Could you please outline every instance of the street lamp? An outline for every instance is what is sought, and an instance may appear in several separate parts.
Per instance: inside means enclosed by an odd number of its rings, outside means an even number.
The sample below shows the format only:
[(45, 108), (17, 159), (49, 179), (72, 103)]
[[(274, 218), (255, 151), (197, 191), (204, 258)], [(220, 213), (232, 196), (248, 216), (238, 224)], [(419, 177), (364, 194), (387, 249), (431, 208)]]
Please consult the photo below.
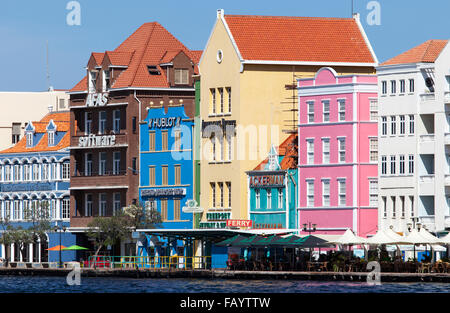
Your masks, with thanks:
[(60, 226), (58, 226), (58, 222), (57, 221), (55, 227), (54, 225), (54, 230), (55, 232), (59, 232), (59, 260), (58, 267), (61, 267), (62, 263), (61, 248), (61, 233), (66, 231), (66, 227), (64, 226), (62, 226), (62, 220)]
[[(308, 232), (310, 236), (311, 234), (311, 232), (315, 232), (316, 231), (316, 227), (317, 225), (310, 222), (303, 224), (303, 231)], [(310, 262), (312, 259), (312, 249), (310, 246)]]

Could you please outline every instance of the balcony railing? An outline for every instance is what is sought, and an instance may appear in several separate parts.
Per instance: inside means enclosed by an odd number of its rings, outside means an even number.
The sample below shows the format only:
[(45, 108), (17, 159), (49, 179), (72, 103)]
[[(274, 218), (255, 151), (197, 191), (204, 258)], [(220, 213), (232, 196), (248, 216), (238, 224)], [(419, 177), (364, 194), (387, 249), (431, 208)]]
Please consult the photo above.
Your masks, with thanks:
[(435, 94), (433, 93), (423, 93), (425, 94), (420, 94), (420, 100), (423, 102), (427, 101), (431, 101), (435, 100)]
[(76, 172), (73, 173), (72, 177), (84, 177), (103, 176), (115, 176), (126, 175), (127, 170), (122, 170), (118, 171), (105, 171), (101, 172), (97, 171), (85, 172), (84, 171)]
[(444, 92), (444, 102), (446, 103), (450, 103), (450, 91), (446, 91), (448, 92)]
[(420, 142), (430, 142), (434, 141), (435, 137), (435, 135), (433, 134), (423, 134), (425, 135), (420, 135)]
[(429, 183), (434, 181), (434, 176), (436, 175), (432, 174), (427, 174), (425, 175), (420, 175), (420, 182), (423, 183)]

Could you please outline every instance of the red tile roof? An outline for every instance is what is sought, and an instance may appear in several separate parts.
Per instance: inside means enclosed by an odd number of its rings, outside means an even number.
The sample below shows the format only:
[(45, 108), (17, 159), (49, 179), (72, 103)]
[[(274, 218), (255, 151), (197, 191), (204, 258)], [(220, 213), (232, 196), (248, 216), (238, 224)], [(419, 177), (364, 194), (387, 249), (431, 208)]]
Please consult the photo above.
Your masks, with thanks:
[(441, 52), (448, 42), (448, 40), (429, 40), (409, 50), (386, 61), (381, 64), (382, 66), (385, 65), (407, 64), (410, 63), (434, 63), (437, 58)]
[[(298, 134), (290, 134), (283, 143), (280, 144), (277, 151), (279, 156), (284, 156), (281, 162), (280, 161), (280, 166), (281, 170), (292, 169), (297, 168), (298, 150)], [(268, 162), (268, 158), (264, 160), (253, 169), (256, 171), (263, 170)]]
[(355, 19), (350, 18), (293, 17), (237, 15), (225, 15), (224, 17), (243, 59), (248, 60), (281, 61), (318, 62), (372, 63), (376, 62), (365, 39)]
[[(181, 50), (194, 60), (199, 57), (197, 51), (192, 52), (187, 48), (169, 32), (157, 22), (152, 22), (144, 24), (140, 27), (112, 52), (109, 51), (105, 53), (110, 57), (111, 61), (117, 63), (116, 65), (122, 65), (126, 63), (128, 66), (115, 81), (111, 87), (112, 88), (139, 87), (152, 87), (169, 88), (166, 76), (159, 66), (161, 60), (167, 51)], [(84, 78), (70, 90), (71, 92), (82, 91), (87, 91), (87, 80)], [(149, 75), (147, 65), (157, 66), (162, 75)], [(94, 54), (96, 61), (100, 60), (100, 56)]]
[[(35, 129), (35, 133), (45, 133), (36, 145), (30, 148), (27, 148), (26, 143), (26, 136), (23, 136), (17, 144), (10, 148), (0, 151), (0, 154), (13, 153), (39, 152), (56, 151), (70, 147), (70, 112), (52, 112), (43, 117), (40, 121), (33, 121), (32, 123)], [(57, 145), (49, 147), (48, 144), (46, 128), (51, 119), (57, 125), (57, 132), (66, 132), (62, 139), (58, 143)]]

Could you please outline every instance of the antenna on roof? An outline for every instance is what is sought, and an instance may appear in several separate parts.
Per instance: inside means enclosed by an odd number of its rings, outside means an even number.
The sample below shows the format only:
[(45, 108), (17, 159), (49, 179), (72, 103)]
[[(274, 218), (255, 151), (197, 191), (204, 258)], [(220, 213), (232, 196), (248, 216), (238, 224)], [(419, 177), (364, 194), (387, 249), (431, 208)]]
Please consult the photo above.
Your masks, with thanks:
[(46, 75), (47, 85), (48, 91), (53, 91), (53, 87), (50, 84), (49, 64), (48, 55), (48, 39), (46, 42)]
[(351, 17), (353, 17), (354, 11), (354, 0), (351, 0)]

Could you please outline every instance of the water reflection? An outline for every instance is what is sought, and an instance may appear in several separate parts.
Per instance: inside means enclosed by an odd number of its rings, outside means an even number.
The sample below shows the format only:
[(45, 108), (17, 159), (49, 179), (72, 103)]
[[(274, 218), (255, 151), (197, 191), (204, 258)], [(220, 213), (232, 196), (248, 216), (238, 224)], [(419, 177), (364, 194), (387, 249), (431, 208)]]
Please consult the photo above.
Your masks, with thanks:
[(143, 279), (121, 278), (104, 278), (82, 277), (80, 286), (67, 286), (65, 277), (5, 277), (0, 277), (0, 292), (5, 293), (162, 293), (196, 293), (200, 292), (215, 293), (406, 293), (450, 293), (450, 284), (438, 283), (383, 283), (379, 286), (371, 286), (365, 283), (353, 282), (319, 282), (288, 280), (237, 280), (215, 279)]

